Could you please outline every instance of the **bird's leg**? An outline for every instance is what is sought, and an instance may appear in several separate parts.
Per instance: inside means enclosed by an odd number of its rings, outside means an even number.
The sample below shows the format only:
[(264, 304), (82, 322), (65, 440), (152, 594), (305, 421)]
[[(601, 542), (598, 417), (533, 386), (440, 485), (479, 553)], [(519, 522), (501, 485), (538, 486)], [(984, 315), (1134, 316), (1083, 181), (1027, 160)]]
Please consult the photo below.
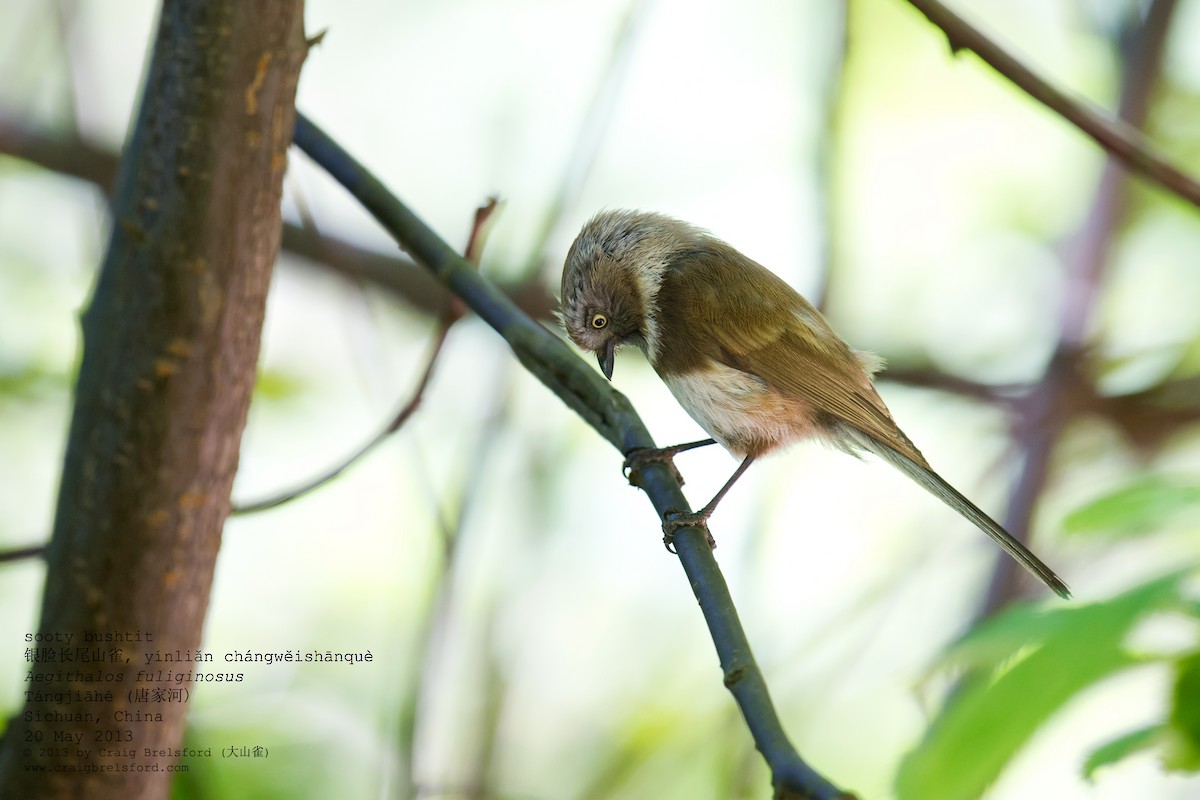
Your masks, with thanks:
[(699, 511), (687, 513), (675, 511), (668, 511), (664, 516), (663, 522), (664, 544), (673, 553), (672, 544), (675, 533), (679, 528), (692, 526), (703, 527), (707, 535), (710, 546), (715, 547), (715, 541), (707, 529), (707, 521), (723, 498), (754, 460), (755, 456), (748, 455), (714, 497)]
[(717, 443), (713, 438), (662, 448), (634, 448), (625, 453), (626, 457), (623, 466), (623, 473), (628, 479), (634, 471), (652, 463), (666, 463), (672, 470), (675, 477), (681, 486), (684, 482), (683, 477), (675, 467), (672, 458), (679, 453)]

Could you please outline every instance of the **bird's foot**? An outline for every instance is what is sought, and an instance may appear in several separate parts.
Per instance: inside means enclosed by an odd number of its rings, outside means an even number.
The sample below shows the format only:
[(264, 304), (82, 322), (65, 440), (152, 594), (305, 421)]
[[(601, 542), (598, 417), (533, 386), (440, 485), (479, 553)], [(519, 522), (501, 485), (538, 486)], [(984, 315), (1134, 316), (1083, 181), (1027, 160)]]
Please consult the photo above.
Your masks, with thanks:
[(680, 528), (691, 527), (701, 528), (704, 532), (710, 549), (715, 549), (717, 543), (708, 528), (707, 521), (712, 511), (688, 512), (682, 512), (674, 510), (669, 510), (664, 514), (662, 526), (664, 545), (669, 552), (676, 553), (673, 544), (676, 533)]
[(684, 478), (673, 462), (673, 457), (678, 451), (674, 448), (633, 448), (625, 453), (626, 457), (622, 467), (623, 474), (632, 485), (640, 485), (635, 474), (648, 465), (656, 463), (665, 463), (671, 471), (673, 476), (681, 487), (684, 483)]

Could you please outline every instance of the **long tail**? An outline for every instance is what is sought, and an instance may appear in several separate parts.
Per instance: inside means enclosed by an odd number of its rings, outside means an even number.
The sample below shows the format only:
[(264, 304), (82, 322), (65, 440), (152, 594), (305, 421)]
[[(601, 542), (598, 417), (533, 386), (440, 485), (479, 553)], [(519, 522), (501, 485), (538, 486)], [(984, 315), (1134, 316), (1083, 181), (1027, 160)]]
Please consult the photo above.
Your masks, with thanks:
[(842, 424), (842, 433), (855, 445), (880, 457), (898, 469), (973, 523), (995, 541), (1006, 553), (1058, 595), (1066, 600), (1071, 597), (1069, 588), (1060, 577), (1018, 540), (931, 469), (847, 424)]

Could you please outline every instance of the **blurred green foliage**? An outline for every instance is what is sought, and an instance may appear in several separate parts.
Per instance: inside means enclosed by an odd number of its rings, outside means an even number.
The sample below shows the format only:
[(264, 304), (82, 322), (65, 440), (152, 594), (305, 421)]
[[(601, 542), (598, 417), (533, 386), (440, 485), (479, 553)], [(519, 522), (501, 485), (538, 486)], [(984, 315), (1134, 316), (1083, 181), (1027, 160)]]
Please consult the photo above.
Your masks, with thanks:
[(1063, 532), (1074, 534), (1092, 534), (1131, 535), (1158, 530), (1178, 514), (1196, 508), (1200, 501), (1200, 486), (1151, 476), (1098, 498), (1074, 511), (1064, 519)]
[(1017, 754), (1066, 703), (1085, 690), (1123, 670), (1157, 660), (1171, 663), (1179, 676), (1169, 720), (1159, 729), (1142, 729), (1096, 749), (1083, 770), (1090, 778), (1096, 769), (1149, 746), (1168, 741), (1157, 734), (1170, 732), (1167, 763), (1173, 768), (1195, 770), (1200, 766), (1195, 757), (1200, 725), (1199, 648), (1180, 655), (1148, 655), (1131, 649), (1129, 639), (1138, 624), (1159, 613), (1187, 614), (1200, 622), (1200, 606), (1188, 598), (1186, 579), (1200, 576), (1200, 564), (1146, 583), (1111, 598), (1083, 605), (1046, 609), (1030, 606), (1012, 607), (968, 634), (946, 652), (941, 669), (961, 672), (957, 686), (918, 747), (904, 759), (897, 777), (897, 795), (902, 800), (935, 797), (953, 800), (979, 798)]

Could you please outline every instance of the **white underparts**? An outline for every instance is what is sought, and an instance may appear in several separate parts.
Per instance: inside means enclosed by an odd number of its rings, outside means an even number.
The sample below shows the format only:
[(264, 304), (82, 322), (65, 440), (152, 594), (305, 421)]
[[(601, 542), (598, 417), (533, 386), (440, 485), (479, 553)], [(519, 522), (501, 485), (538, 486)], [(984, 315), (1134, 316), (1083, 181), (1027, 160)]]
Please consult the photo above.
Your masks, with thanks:
[(740, 458), (747, 454), (741, 444), (747, 441), (771, 442), (770, 450), (814, 434), (808, 410), (795, 401), (789, 401), (770, 391), (764, 381), (758, 377), (712, 361), (706, 370), (666, 376), (662, 378), (679, 403), (700, 426), (734, 455)]

